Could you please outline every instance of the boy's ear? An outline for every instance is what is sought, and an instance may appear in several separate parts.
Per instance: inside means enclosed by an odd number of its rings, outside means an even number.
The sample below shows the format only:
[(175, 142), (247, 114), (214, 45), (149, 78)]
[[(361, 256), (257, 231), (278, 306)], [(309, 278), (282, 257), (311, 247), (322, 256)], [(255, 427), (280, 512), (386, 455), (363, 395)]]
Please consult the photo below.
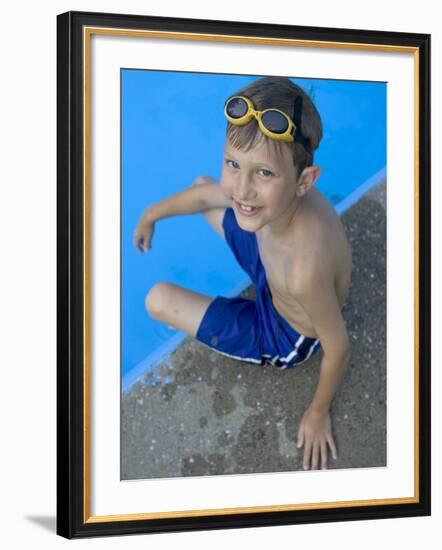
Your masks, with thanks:
[(319, 178), (321, 174), (321, 170), (319, 166), (309, 166), (304, 169), (301, 173), (298, 178), (297, 186), (296, 195), (300, 197), (305, 195), (311, 188), (316, 182)]

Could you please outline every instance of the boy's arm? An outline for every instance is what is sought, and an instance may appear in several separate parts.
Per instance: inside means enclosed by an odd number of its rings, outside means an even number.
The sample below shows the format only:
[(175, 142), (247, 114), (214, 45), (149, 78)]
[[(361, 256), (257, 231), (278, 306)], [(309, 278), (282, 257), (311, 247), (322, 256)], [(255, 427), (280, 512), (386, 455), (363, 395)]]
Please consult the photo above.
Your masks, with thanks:
[[(232, 201), (226, 198), (220, 185), (209, 177), (201, 177), (196, 180), (192, 186), (184, 190), (174, 194), (159, 202), (151, 205), (144, 210), (134, 233), (134, 245), (141, 252), (145, 249), (150, 249), (155, 222), (172, 216), (190, 214), (204, 211), (208, 209), (220, 207), (231, 207)], [(194, 184), (198, 181), (198, 185)]]
[[(152, 222), (169, 217), (177, 215), (190, 214), (203, 211), (211, 208), (231, 206), (232, 201), (226, 198), (220, 185), (208, 177), (200, 177), (188, 188), (182, 191), (176, 193), (158, 203), (149, 206), (145, 211)], [(201, 184), (195, 185), (196, 181)]]
[(304, 281), (297, 281), (295, 293), (297, 299), (312, 321), (324, 353), (321, 361), (319, 382), (310, 405), (304, 415), (298, 433), (298, 447), (304, 446), (304, 468), (308, 470), (310, 463), (314, 470), (321, 464), (322, 469), (326, 467), (327, 459), (327, 443), (336, 459), (336, 449), (331, 430), (329, 408), (337, 387), (350, 356), (350, 348), (348, 335), (341, 312), (333, 282), (326, 272), (303, 277)]

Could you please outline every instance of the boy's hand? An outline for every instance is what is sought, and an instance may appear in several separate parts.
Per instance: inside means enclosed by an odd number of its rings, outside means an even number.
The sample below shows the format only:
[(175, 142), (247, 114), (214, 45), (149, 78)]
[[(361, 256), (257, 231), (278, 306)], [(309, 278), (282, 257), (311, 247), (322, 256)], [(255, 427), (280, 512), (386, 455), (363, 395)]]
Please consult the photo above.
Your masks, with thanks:
[(331, 421), (329, 412), (322, 414), (314, 411), (309, 408), (304, 414), (298, 432), (297, 447), (300, 448), (304, 446), (304, 451), (303, 466), (305, 470), (309, 469), (311, 463), (311, 469), (319, 469), (319, 465), (323, 469), (327, 469), (327, 445), (329, 446), (334, 459), (337, 458), (336, 448), (332, 434), (331, 427)]
[(146, 250), (150, 250), (152, 246), (152, 239), (153, 237), (155, 224), (148, 215), (148, 211), (145, 211), (142, 216), (138, 225), (134, 233), (134, 245), (137, 249), (141, 253)]

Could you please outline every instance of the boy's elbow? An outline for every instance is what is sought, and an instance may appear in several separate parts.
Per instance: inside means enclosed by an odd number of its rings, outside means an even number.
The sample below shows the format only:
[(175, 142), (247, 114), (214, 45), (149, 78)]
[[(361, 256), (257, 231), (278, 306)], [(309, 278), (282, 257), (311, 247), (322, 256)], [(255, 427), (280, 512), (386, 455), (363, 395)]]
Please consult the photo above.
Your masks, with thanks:
[(351, 348), (349, 342), (348, 344), (344, 350), (343, 353), (343, 361), (344, 369), (349, 364), (351, 357)]
[(216, 184), (216, 180), (215, 180), (210, 176), (198, 176), (192, 183), (193, 192), (195, 193), (201, 211), (208, 209), (210, 206), (208, 199), (208, 189), (214, 184)]
[(342, 362), (344, 368), (349, 364), (351, 356), (351, 350), (350, 341), (348, 335), (346, 334), (341, 345), (340, 353), (341, 357), (341, 364)]
[(348, 365), (351, 355), (351, 349), (350, 344), (348, 339), (345, 339), (338, 345), (333, 346), (333, 348), (329, 350), (329, 358), (335, 365), (341, 365), (343, 369)]

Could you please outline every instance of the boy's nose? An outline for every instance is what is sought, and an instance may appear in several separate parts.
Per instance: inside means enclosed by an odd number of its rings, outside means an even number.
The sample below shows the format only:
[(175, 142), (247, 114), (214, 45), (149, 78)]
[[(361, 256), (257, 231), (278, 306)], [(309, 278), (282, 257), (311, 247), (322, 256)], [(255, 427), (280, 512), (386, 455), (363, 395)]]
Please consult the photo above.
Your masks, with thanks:
[(237, 184), (236, 191), (235, 196), (236, 194), (237, 199), (244, 200), (253, 198), (256, 194), (252, 184), (248, 178), (243, 177), (239, 179)]

